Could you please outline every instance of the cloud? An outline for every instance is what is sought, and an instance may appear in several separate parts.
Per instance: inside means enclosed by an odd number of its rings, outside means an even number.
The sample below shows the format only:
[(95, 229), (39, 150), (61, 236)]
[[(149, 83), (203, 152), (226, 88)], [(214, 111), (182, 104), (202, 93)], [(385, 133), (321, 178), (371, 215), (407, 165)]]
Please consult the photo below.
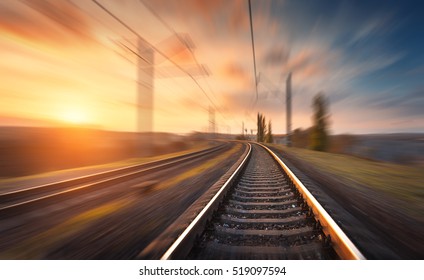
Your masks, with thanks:
[(157, 0), (151, 1), (146, 1), (148, 6), (150, 6), (161, 15), (165, 14), (168, 17), (183, 19), (193, 21), (203, 26), (206, 32), (213, 33), (229, 32), (232, 33), (237, 32), (242, 29), (245, 29), (249, 27), (249, 23), (246, 12), (247, 12), (247, 2), (243, 0), (236, 0), (232, 1), (220, 0), (209, 1), (197, 0), (186, 0), (182, 2), (181, 1)]
[(240, 84), (244, 86), (246, 86), (246, 84), (251, 84), (252, 80), (251, 74), (247, 72), (245, 68), (242, 66), (234, 62), (226, 64), (225, 64), (221, 71), (220, 72), (223, 76), (224, 77), (230, 81), (235, 81)]
[[(403, 80), (418, 80), (423, 70), (418, 68), (409, 72), (395, 66), (405, 58), (405, 54), (389, 46), (385, 39), (395, 25), (394, 17), (384, 11), (358, 13), (357, 5), (349, 2), (347, 9), (333, 4), (315, 3), (308, 7), (295, 1), (252, 1), (257, 70), (261, 75), (258, 99), (256, 103), (248, 8), (246, 0), (229, 1), (177, 0), (149, 0), (147, 2), (160, 17), (177, 31), (189, 32), (196, 45), (196, 57), (199, 63), (208, 65), (214, 75), (209, 77), (210, 87), (215, 90), (212, 98), (224, 112), (235, 112), (236, 118), (243, 119), (247, 110), (254, 118), (258, 110), (273, 119), (282, 120), (284, 108), (285, 78), (288, 72), (293, 71), (293, 91), (294, 125), (308, 127), (310, 119), (310, 106), (313, 95), (322, 90), (331, 101), (330, 110), (339, 115), (344, 111), (362, 116), (356, 118), (352, 116), (338, 119), (337, 127), (357, 127), (351, 122), (368, 118), (380, 121), (382, 114), (393, 119), (408, 112), (416, 116), (423, 105), (422, 90), (413, 91)], [(90, 1), (75, 1), (82, 10), (72, 5), (73, 1), (34, 0), (0, 2), (0, 34), (10, 35), (0, 45), (8, 48), (1, 51), (8, 54), (1, 64), (15, 67), (36, 77), (48, 86), (69, 87), (75, 80), (82, 84), (96, 76), (93, 87), (101, 84), (113, 91), (122, 92), (121, 87), (114, 87), (103, 71), (110, 67), (112, 73), (121, 72), (130, 77), (135, 75), (134, 65), (119, 67), (107, 47), (117, 47), (106, 43), (104, 48), (99, 44), (85, 48), (85, 43), (94, 38), (104, 43), (110, 38), (128, 37), (129, 31)], [(149, 41), (183, 67), (196, 63), (191, 54), (154, 15), (144, 8), (139, 0), (102, 1), (108, 8)], [(189, 76), (185, 75), (175, 79), (159, 80), (155, 96), (168, 96), (179, 88), (185, 94), (196, 97), (191, 100), (170, 99), (172, 110), (185, 113), (189, 107), (203, 112), (209, 102)], [(155, 55), (156, 77), (162, 72), (166, 74), (171, 63), (159, 55)], [(387, 81), (394, 83), (394, 77), (403, 91), (388, 91)], [(33, 66), (22, 69), (19, 62), (26, 59), (25, 64), (29, 61), (25, 54), (34, 58)], [(388, 78), (384, 73), (395, 69), (401, 74)], [(209, 85), (196, 76), (204, 89), (209, 93)], [(51, 68), (53, 73), (33, 70)], [(16, 80), (27, 76), (12, 73)], [(376, 93), (367, 87), (380, 89), (382, 93)], [(371, 78), (379, 74), (379, 84)], [(83, 43), (83, 47), (74, 46)], [(184, 75), (178, 69), (178, 75)]]
[(391, 13), (387, 13), (379, 12), (379, 13), (368, 19), (360, 23), (360, 25), (357, 29), (353, 31), (353, 34), (348, 42), (348, 44), (364, 43), (369, 42), (376, 39), (388, 34), (391, 30), (395, 28), (393, 21), (394, 17)]
[(365, 106), (379, 110), (385, 110), (396, 111), (400, 115), (417, 115), (415, 116), (422, 115), (424, 104), (424, 87), (411, 90), (412, 91), (407, 91), (397, 88), (387, 91), (379, 93), (372, 95), (372, 97), (364, 98), (361, 103)]
[[(405, 53), (393, 50), (384, 45), (384, 40), (394, 23), (389, 23), (393, 18), (389, 15), (385, 16), (381, 13), (374, 14), (374, 18), (368, 15), (363, 17), (358, 21), (355, 14), (350, 14), (347, 21), (341, 15), (336, 21), (317, 15), (315, 25), (312, 18), (312, 28), (309, 33), (304, 29), (298, 32), (291, 22), (291, 17), (283, 17), (277, 18), (277, 14), (261, 10), (259, 15), (254, 17), (255, 38), (257, 55), (260, 59), (258, 65), (258, 71), (270, 80), (277, 87), (281, 87), (280, 93), (273, 92), (261, 81), (259, 91), (259, 99), (253, 110), (267, 112), (271, 115), (277, 115), (282, 109), (281, 99), (285, 92), (284, 84), (278, 85), (282, 78), (286, 77), (288, 72), (293, 71), (293, 102), (297, 115), (295, 119), (309, 121), (311, 99), (317, 92), (322, 91), (329, 97), (331, 110), (338, 113), (343, 111), (347, 106), (354, 107), (350, 114), (366, 112), (370, 120), (379, 120), (372, 112), (377, 112), (366, 101), (366, 94), (364, 90), (367, 86), (375, 86), (368, 81), (364, 82), (370, 75), (387, 69), (400, 61), (405, 57)], [(409, 107), (411, 114), (416, 114), (422, 103), (418, 102), (403, 103), (402, 113), (400, 108), (395, 111), (385, 112), (385, 116), (406, 115)], [(229, 107), (232, 102), (234, 107), (241, 111), (240, 104), (246, 105), (249, 109), (249, 103), (244, 100), (250, 95), (241, 91), (232, 95), (227, 101)], [(270, 32), (270, 23), (274, 24), (279, 32), (274, 33)], [(352, 125), (348, 121), (341, 125), (337, 124), (338, 129)], [(361, 47), (347, 47), (347, 45), (361, 42)], [(378, 109), (382, 112), (388, 108), (383, 104)], [(292, 13), (292, 17), (300, 17), (300, 14)], [(364, 104), (359, 105), (357, 100), (364, 100)], [(391, 104), (400, 101), (392, 99)], [(305, 126), (305, 124), (297, 123), (297, 125)]]
[(283, 46), (276, 46), (278, 47), (273, 47), (268, 50), (265, 54), (262, 59), (262, 63), (267, 66), (280, 66), (283, 64), (287, 63), (288, 60), (290, 56), (290, 50)]
[(240, 30), (247, 30), (249, 27), (249, 20), (246, 14), (246, 1), (242, 0), (236, 0), (238, 1), (233, 1), (233, 11), (229, 17), (229, 27), (230, 25), (232, 32), (236, 32)]
[(296, 53), (296, 54), (291, 56), (289, 61), (287, 62), (287, 66), (284, 66), (291, 72), (297, 72), (303, 70), (304, 68), (312, 63), (317, 63), (318, 58), (316, 49), (312, 48), (304, 48)]
[(59, 44), (63, 46), (64, 42), (69, 43), (77, 38), (87, 41), (94, 37), (91, 33), (90, 25), (86, 18), (78, 8), (66, 1), (40, 0), (30, 0), (21, 2), (8, 2), (0, 3), (0, 30), (4, 31), (29, 40), (46, 41), (52, 44)]

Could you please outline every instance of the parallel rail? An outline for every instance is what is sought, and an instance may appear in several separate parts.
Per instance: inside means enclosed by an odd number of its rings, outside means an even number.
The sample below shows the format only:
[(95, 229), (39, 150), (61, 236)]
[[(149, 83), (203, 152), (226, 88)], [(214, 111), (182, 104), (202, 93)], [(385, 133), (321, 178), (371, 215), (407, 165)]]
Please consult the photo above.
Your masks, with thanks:
[[(244, 175), (252, 153), (252, 148), (232, 176), (225, 182), (217, 193), (162, 256), (162, 260), (170, 259), (199, 258), (199, 250), (201, 258), (209, 258), (204, 251), (208, 249), (215, 253), (214, 257), (226, 259), (231, 258), (243, 258), (243, 254), (249, 254), (250, 258), (257, 256), (268, 258), (276, 257), (291, 258), (294, 252), (300, 256), (306, 251), (320, 250), (334, 252), (328, 255), (331, 256), (335, 252), (336, 258), (347, 259), (366, 259), (319, 203), (294, 174), (271, 150), (261, 144), (257, 149), (264, 149), (273, 159), (278, 166), (281, 174), (273, 173), (274, 178), (265, 183), (256, 169), (251, 168), (247, 176), (251, 179), (241, 179)], [(270, 245), (269, 243), (289, 240), (294, 235), (293, 245), (305, 241), (306, 246), (301, 247), (301, 252), (297, 252), (295, 248), (286, 248)], [(269, 205), (261, 210), (243, 210), (243, 205), (250, 207), (254, 205)], [(299, 222), (308, 226), (289, 226), (289, 230), (285, 229), (285, 225), (295, 223), (305, 217), (305, 221)], [(279, 214), (290, 212), (297, 212), (294, 217), (277, 218)], [(261, 230), (244, 229), (246, 225), (257, 225)], [(293, 210), (279, 207), (292, 202)], [(214, 242), (220, 238), (226, 240), (231, 245), (222, 245), (220, 241)], [(241, 218), (228, 213), (228, 211), (241, 214)], [(231, 197), (224, 198), (222, 193), (232, 193)], [(308, 238), (315, 239), (315, 243), (307, 244)], [(322, 248), (317, 245), (317, 240), (322, 240)], [(277, 196), (272, 195), (272, 189), (276, 189)], [(238, 197), (241, 201), (236, 202), (230, 200)], [(303, 231), (308, 232), (308, 236), (301, 236)], [(278, 215), (270, 219), (266, 214), (275, 215)], [(312, 256), (320, 256), (321, 251)], [(255, 242), (256, 246), (247, 246)], [(285, 188), (281, 185), (284, 180)], [(304, 215), (307, 209), (309, 214)], [(230, 207), (228, 203), (233, 203)]]
[(184, 257), (187, 254), (191, 244), (195, 239), (196, 235), (203, 231), (203, 226), (205, 222), (211, 217), (221, 202), (224, 197), (226, 193), (231, 187), (234, 182), (242, 171), (250, 156), (251, 152), (251, 145), (249, 144), (249, 150), (239, 166), (218, 191), (203, 209), (195, 218), (183, 232), (178, 238), (169, 248), (164, 254), (161, 258), (161, 260), (180, 258)]
[(130, 180), (166, 167), (176, 166), (183, 163), (220, 151), (226, 147), (226, 143), (221, 145), (204, 150), (155, 161), (112, 170), (89, 175), (44, 185), (36, 186), (4, 193), (0, 193), (0, 219), (9, 217), (47, 204), (52, 201), (57, 202), (57, 199), (66, 199), (77, 194), (82, 194), (95, 191), (125, 181)]
[(268, 148), (266, 146), (260, 145), (267, 150), (280, 165), (295, 185), (301, 194), (304, 200), (312, 210), (315, 217), (320, 223), (323, 231), (331, 240), (332, 245), (337, 254), (343, 259), (352, 259), (361, 260), (365, 259), (364, 255), (359, 250), (348, 237), (331, 217), (328, 213), (303, 184), (279, 157)]

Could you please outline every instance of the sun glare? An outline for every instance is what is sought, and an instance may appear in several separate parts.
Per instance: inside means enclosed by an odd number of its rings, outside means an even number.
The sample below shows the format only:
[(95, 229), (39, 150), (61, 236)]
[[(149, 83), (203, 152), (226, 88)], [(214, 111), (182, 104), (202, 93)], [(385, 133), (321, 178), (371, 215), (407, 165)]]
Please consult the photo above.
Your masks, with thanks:
[(86, 124), (88, 122), (86, 113), (80, 110), (72, 109), (74, 110), (70, 110), (64, 113), (63, 118), (63, 120), (67, 122), (68, 123), (78, 125), (82, 124)]

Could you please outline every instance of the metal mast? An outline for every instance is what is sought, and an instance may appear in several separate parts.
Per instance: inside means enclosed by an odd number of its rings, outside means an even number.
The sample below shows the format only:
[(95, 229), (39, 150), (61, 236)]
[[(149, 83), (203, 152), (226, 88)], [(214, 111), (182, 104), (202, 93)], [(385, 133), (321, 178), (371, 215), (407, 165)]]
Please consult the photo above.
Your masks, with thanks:
[(291, 98), (291, 79), (292, 73), (290, 72), (287, 78), (286, 83), (286, 111), (287, 117), (286, 115), (287, 126), (286, 130), (287, 136), (287, 146), (291, 146)]
[(137, 104), (138, 108), (137, 113), (137, 126), (138, 132), (153, 132), (153, 103), (154, 81), (154, 51), (149, 45), (146, 41), (139, 37), (138, 42), (138, 52), (137, 65), (138, 67), (137, 72), (138, 76), (137, 95)]

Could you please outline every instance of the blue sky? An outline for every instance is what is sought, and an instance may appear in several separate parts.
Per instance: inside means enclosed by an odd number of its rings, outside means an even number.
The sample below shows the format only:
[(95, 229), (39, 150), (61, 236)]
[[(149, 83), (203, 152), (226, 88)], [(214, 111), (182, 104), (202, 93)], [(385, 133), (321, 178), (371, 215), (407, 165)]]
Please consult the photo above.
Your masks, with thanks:
[[(331, 62), (318, 62), (323, 69), (330, 68), (330, 72), (322, 77), (332, 83), (332, 76), (343, 82), (335, 86), (324, 85), (322, 89), (316, 88), (317, 91), (322, 90), (329, 97), (336, 133), (353, 131), (359, 133), (413, 131), (424, 131), (424, 84), (422, 78), (424, 74), (424, 19), (422, 15), (423, 3), (419, 1), (272, 1), (269, 16), (280, 23), (284, 33), (289, 34), (286, 45), (292, 45), (291, 52), (310, 44), (325, 47), (321, 54), (336, 52), (340, 55)], [(299, 95), (311, 97), (306, 92), (314, 89), (301, 86), (303, 81), (297, 84), (301, 89)], [(350, 116), (344, 116), (340, 126), (338, 122), (337, 116), (343, 116), (343, 111), (349, 111)], [(296, 107), (306, 111), (305, 105), (298, 102)], [(367, 122), (368, 126), (355, 125), (355, 120), (362, 123)], [(354, 116), (364, 114), (364, 118)], [(264, 9), (257, 6), (258, 10)]]

